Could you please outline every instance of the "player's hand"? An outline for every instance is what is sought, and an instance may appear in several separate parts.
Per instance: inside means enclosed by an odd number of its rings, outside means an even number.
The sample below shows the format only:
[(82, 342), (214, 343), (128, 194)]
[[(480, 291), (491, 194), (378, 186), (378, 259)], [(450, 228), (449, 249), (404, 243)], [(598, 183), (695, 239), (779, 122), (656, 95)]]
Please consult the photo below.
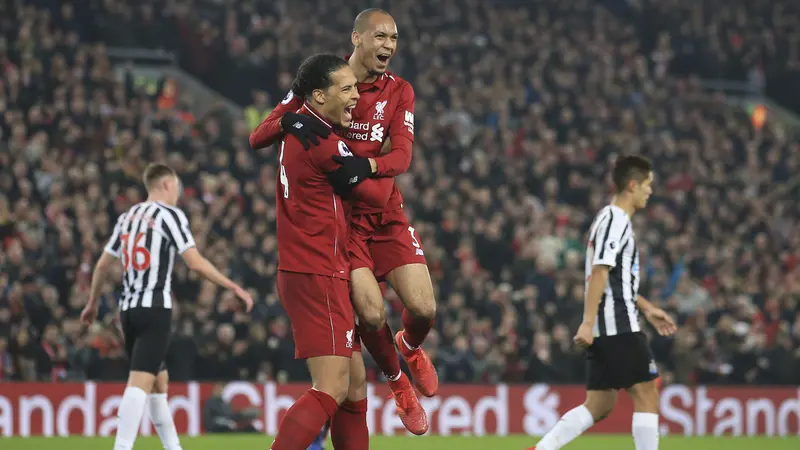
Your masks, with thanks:
[(368, 158), (353, 156), (343, 157), (335, 154), (332, 159), (342, 166), (332, 172), (328, 173), (327, 177), (329, 182), (334, 188), (339, 195), (347, 192), (358, 184), (372, 176), (372, 167)]
[(651, 323), (660, 336), (669, 336), (674, 334), (677, 330), (677, 325), (669, 314), (660, 308), (652, 308), (644, 313), (646, 319)]
[(98, 307), (95, 305), (87, 304), (81, 313), (80, 317), (81, 323), (87, 325), (91, 325), (95, 320), (97, 316), (98, 312)]
[(593, 326), (583, 321), (579, 327), (577, 332), (573, 339), (576, 344), (584, 348), (587, 348), (592, 345), (593, 341)]
[(253, 299), (250, 293), (241, 287), (237, 286), (233, 290), (236, 296), (244, 303), (246, 312), (251, 312), (254, 304)]
[(320, 121), (310, 116), (305, 115), (292, 112), (287, 112), (281, 119), (280, 124), (283, 132), (294, 136), (298, 139), (305, 150), (309, 150), (312, 145), (320, 145), (319, 137), (327, 138), (331, 132), (330, 128)]

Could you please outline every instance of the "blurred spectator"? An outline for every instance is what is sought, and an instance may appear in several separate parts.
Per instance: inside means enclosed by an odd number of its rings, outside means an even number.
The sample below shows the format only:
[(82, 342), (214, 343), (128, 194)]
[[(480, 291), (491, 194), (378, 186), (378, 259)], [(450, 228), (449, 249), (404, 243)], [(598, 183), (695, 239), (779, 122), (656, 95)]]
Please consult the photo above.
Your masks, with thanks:
[[(800, 145), (792, 131), (768, 118), (763, 130), (754, 130), (746, 113), (727, 104), (723, 96), (704, 91), (692, 75), (749, 79), (771, 91), (796, 74), (796, 17), (789, 2), (648, 1), (628, 2), (557, 1), (407, 0), (391, 9), (403, 36), (391, 69), (411, 81), (417, 94), (415, 155), (410, 172), (395, 179), (405, 196), (407, 213), (423, 241), (439, 303), (436, 327), (426, 344), (444, 382), (582, 382), (583, 357), (570, 342), (583, 309), (583, 253), (589, 221), (610, 197), (608, 170), (619, 153), (642, 153), (655, 161), (657, 190), (646, 213), (634, 220), (641, 247), (642, 294), (677, 315), (683, 328), (675, 339), (652, 337), (651, 344), (667, 381), (694, 383), (790, 383), (800, 377), (800, 209), (795, 205), (800, 192)], [(259, 301), (252, 315), (244, 315), (228, 295), (176, 263), (173, 286), (178, 305), (167, 364), (174, 380), (308, 380), (304, 364), (294, 360), (291, 332), (275, 291), (275, 149), (249, 150), (247, 133), (289, 89), (298, 62), (315, 51), (349, 53), (352, 19), (365, 2), (151, 1), (136, 3), (111, 0), (102, 2), (6, 2), (0, 26), (0, 326), (0, 366), (3, 380), (123, 379), (127, 369), (116, 319), (117, 273), (102, 287), (100, 322), (86, 330), (75, 320), (87, 297), (91, 271), (118, 214), (145, 197), (138, 178), (147, 161), (165, 161), (177, 169), (186, 187), (182, 203), (199, 244), (222, 270), (254, 290)], [(243, 117), (230, 117), (222, 107), (195, 118), (192, 97), (175, 98), (171, 79), (140, 80), (127, 71), (117, 80), (108, 46), (161, 48), (176, 52), (183, 68), (247, 109)], [(390, 322), (396, 327), (401, 305), (391, 288), (386, 295)], [(799, 89), (779, 88), (780, 99)]]

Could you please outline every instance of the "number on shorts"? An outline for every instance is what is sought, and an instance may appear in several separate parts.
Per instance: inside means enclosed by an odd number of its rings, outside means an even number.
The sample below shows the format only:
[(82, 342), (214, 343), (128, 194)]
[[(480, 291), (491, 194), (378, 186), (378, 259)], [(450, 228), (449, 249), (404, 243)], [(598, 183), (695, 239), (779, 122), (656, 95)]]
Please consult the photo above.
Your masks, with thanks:
[(408, 230), (410, 233), (412, 241), (413, 246), (417, 248), (421, 248), (421, 246), (415, 235), (415, 231), (414, 227), (410, 226), (409, 225)]
[(279, 155), (280, 175), (280, 182), (283, 187), (283, 192), (284, 198), (289, 198), (289, 187), (288, 180), (285, 169), (284, 165), (282, 163), (284, 152), (285, 142), (281, 142), (281, 150)]
[[(128, 248), (129, 234), (125, 234), (121, 235), (123, 267), (126, 272), (132, 265), (134, 270), (141, 271), (150, 268), (151, 256), (147, 248), (141, 245), (141, 240), (145, 237), (145, 232), (139, 232), (135, 237), (133, 243), (133, 247), (129, 252)], [(139, 259), (140, 254), (142, 257), (140, 263)]]

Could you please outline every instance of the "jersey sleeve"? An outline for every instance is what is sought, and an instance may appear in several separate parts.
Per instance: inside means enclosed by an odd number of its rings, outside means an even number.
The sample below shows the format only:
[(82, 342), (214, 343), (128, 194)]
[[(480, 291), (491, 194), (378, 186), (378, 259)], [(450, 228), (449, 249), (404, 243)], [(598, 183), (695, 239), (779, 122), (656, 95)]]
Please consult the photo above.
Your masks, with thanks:
[(402, 86), (398, 91), (398, 100), (389, 128), (389, 133), (392, 148), (388, 154), (375, 158), (377, 166), (377, 175), (384, 177), (393, 177), (406, 172), (410, 168), (414, 138), (414, 127), (415, 93), (410, 83), (404, 81)]
[(594, 240), (594, 251), (592, 259), (592, 266), (603, 265), (615, 268), (617, 256), (620, 250), (620, 244), (629, 226), (628, 219), (619, 213), (615, 213), (609, 209), (607, 213), (601, 218), (595, 233)]
[(379, 208), (383, 208), (388, 202), (393, 190), (394, 178), (372, 178), (364, 181), (355, 187), (352, 192), (353, 196), (370, 207)]
[(163, 222), (163, 231), (166, 233), (177, 248), (179, 254), (183, 254), (188, 249), (196, 246), (195, 240), (191, 232), (188, 219), (183, 211), (175, 208), (166, 208), (166, 213)]
[(294, 96), (293, 91), (289, 92), (282, 102), (275, 107), (272, 111), (250, 134), (249, 140), (251, 148), (255, 150), (267, 147), (278, 141), (284, 134), (281, 129), (280, 122), (282, 118), (287, 112), (296, 111), (302, 107), (303, 103), (301, 98)]
[(123, 213), (125, 214), (120, 215), (115, 225), (111, 236), (107, 244), (104, 249), (105, 252), (117, 258), (121, 257), (122, 245), (122, 228), (124, 221), (125, 217), (128, 213)]

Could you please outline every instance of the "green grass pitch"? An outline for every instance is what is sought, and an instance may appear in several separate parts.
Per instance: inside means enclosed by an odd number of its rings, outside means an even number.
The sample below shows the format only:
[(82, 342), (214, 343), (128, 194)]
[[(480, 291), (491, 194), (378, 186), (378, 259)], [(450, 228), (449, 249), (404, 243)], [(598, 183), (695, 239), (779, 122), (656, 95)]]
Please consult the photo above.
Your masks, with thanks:
[[(396, 436), (392, 437), (374, 436), (370, 442), (370, 450), (469, 450), (525, 450), (535, 443), (536, 438), (516, 435), (505, 437), (426, 436), (420, 437)], [(800, 441), (797, 437), (785, 438), (739, 438), (711, 437), (697, 438), (670, 436), (661, 438), (659, 450), (796, 450), (800, 448)], [(0, 449), (5, 450), (110, 450), (113, 446), (113, 438), (53, 437), (55, 438), (1, 438)], [(182, 437), (182, 446), (184, 450), (216, 450), (221, 449), (268, 450), (271, 439), (260, 435), (212, 435), (192, 438)], [(628, 435), (612, 435), (606, 436), (589, 435), (580, 437), (564, 448), (564, 450), (634, 450), (633, 438)], [(162, 450), (158, 437), (144, 437), (137, 439), (135, 450)], [(328, 443), (325, 450), (332, 450), (332, 446)]]

